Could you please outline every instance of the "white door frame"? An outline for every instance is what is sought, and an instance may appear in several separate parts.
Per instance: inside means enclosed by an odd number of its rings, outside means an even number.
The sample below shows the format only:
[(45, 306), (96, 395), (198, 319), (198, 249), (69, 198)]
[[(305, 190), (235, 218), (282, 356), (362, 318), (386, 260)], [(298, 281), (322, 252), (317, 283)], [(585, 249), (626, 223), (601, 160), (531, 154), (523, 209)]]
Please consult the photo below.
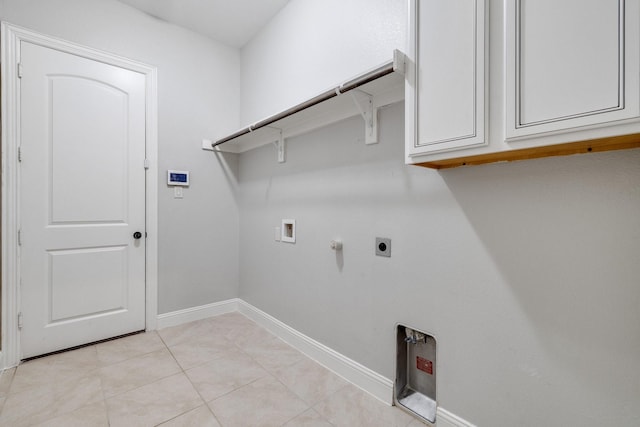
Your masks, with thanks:
[(1, 311), (2, 325), (1, 334), (2, 350), (0, 354), (0, 369), (16, 366), (21, 358), (20, 334), (18, 328), (18, 312), (20, 305), (20, 261), (18, 243), (18, 231), (20, 227), (20, 186), (18, 168), (18, 147), (20, 140), (20, 106), (18, 72), (20, 42), (24, 41), (138, 72), (146, 75), (146, 156), (149, 167), (146, 177), (146, 230), (148, 234), (146, 244), (146, 330), (154, 330), (157, 326), (158, 225), (157, 220), (158, 198), (157, 145), (157, 68), (111, 54), (37, 33), (2, 21), (0, 25), (1, 45), (0, 55), (1, 77), (2, 157), (2, 200), (1, 219), (2, 253), (1, 268), (2, 300)]

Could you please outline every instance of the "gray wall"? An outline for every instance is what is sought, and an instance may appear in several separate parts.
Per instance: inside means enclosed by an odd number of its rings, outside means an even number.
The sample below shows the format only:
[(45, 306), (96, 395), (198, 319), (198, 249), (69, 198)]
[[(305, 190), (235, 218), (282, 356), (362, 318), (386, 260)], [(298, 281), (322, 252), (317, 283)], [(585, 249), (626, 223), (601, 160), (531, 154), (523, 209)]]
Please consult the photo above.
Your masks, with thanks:
[[(640, 354), (640, 150), (614, 152), (464, 168), (440, 172), (404, 165), (403, 110), (399, 104), (382, 112), (380, 122), (381, 144), (365, 147), (363, 121), (357, 117), (288, 141), (287, 164), (277, 165), (272, 145), (240, 155), (240, 297), (311, 337), (387, 377), (394, 378), (394, 325), (399, 321), (434, 333), (438, 341), (438, 402), (443, 408), (480, 426), (640, 425), (640, 372), (635, 366)], [(341, 81), (391, 57), (392, 48), (405, 49), (406, 0), (367, 0), (312, 2), (293, 0), (242, 50), (242, 119), (251, 121)], [(492, 140), (502, 140), (502, 34), (494, 31), (490, 40), (492, 53), (490, 133)], [(298, 242), (294, 245), (274, 242), (273, 229), (283, 217), (297, 219)], [(373, 256), (375, 235), (393, 238), (391, 259)], [(329, 241), (337, 237), (344, 239), (344, 253), (338, 257), (329, 248)], [(502, 20), (503, 2), (490, 0), (491, 19)]]
[[(222, 162), (210, 153), (201, 151), (201, 140), (239, 128), (240, 58), (238, 51), (193, 33), (157, 20), (115, 0), (0, 0), (0, 19), (46, 34), (114, 53), (158, 67), (158, 87), (159, 183), (159, 314), (235, 297), (238, 285), (238, 212), (234, 197), (234, 186), (227, 169), (237, 169), (237, 159), (229, 157)], [(185, 192), (182, 200), (173, 199), (173, 191), (165, 185), (167, 169), (192, 170), (191, 185)]]
[(391, 60), (394, 48), (404, 48), (406, 40), (407, 0), (321, 0), (317, 1), (301, 0), (290, 0), (284, 8), (241, 49), (241, 120), (243, 124), (252, 123), (304, 101), (369, 69)]
[[(403, 106), (396, 104), (380, 112), (380, 144), (365, 147), (362, 120), (356, 117), (288, 141), (287, 163), (278, 165), (272, 145), (242, 154), (239, 167), (240, 223), (240, 297), (309, 336), (391, 379), (394, 375), (394, 325), (399, 321), (434, 333), (438, 344), (438, 388), (439, 405), (479, 426), (598, 425), (635, 426), (640, 422), (640, 371), (635, 366), (640, 357), (640, 149), (438, 171), (403, 165)], [(297, 243), (276, 243), (273, 231), (283, 217), (297, 219)], [(392, 258), (374, 256), (374, 236), (392, 237)], [(338, 257), (328, 246), (334, 237), (344, 240), (343, 255)]]

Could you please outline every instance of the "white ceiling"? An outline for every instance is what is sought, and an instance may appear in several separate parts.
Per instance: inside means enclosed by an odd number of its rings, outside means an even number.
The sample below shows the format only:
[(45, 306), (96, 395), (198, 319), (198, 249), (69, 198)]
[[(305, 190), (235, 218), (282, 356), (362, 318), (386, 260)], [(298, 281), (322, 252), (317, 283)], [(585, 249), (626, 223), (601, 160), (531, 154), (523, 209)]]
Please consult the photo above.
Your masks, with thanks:
[(289, 0), (119, 0), (155, 17), (189, 29), (232, 46), (239, 48), (243, 46), (275, 15), (287, 4)]

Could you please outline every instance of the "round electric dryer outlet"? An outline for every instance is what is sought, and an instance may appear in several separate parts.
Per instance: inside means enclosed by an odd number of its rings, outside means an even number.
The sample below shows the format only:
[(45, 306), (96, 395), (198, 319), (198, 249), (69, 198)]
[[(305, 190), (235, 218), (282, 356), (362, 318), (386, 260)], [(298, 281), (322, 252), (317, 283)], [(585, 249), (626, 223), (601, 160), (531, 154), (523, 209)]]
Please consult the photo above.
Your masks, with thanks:
[(376, 237), (376, 245), (375, 249), (376, 253), (377, 256), (390, 257), (391, 255), (391, 240), (390, 238), (386, 238)]

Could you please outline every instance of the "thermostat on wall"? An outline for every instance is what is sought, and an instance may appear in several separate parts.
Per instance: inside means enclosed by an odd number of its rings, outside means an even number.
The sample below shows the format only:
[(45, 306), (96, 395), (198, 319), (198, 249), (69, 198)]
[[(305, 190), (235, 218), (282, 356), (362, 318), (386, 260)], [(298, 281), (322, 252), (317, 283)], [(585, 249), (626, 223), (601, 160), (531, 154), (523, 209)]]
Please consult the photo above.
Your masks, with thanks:
[(168, 185), (177, 186), (189, 186), (189, 171), (168, 170), (167, 173), (168, 181)]

